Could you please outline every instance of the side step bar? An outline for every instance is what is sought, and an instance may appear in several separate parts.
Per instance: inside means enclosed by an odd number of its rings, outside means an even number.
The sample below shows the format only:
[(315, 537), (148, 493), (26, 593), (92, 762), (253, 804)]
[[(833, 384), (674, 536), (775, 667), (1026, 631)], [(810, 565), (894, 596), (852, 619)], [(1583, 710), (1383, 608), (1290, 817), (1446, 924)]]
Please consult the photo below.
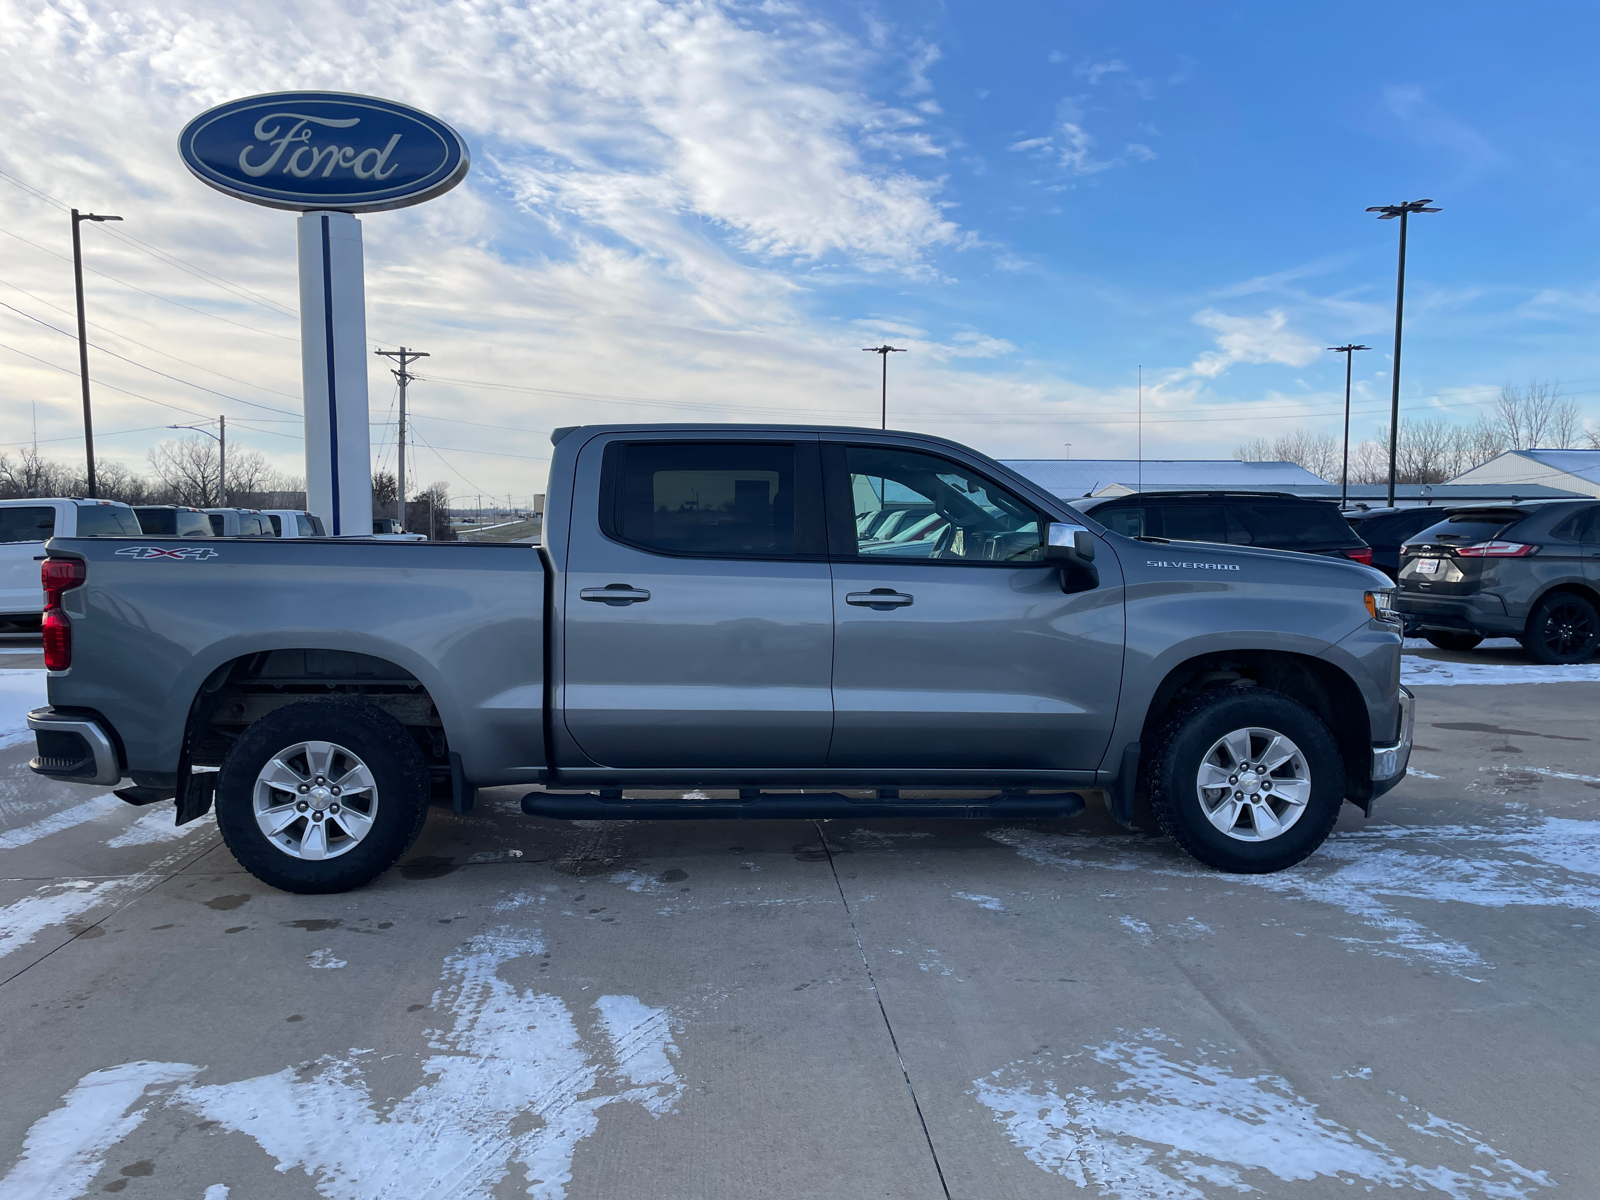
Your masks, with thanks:
[(685, 800), (648, 801), (604, 798), (598, 793), (564, 794), (533, 791), (522, 798), (523, 813), (536, 817), (567, 820), (755, 819), (929, 818), (1022, 820), (1063, 819), (1077, 816), (1086, 808), (1084, 798), (1076, 792), (1003, 795), (989, 802), (940, 802), (853, 800), (839, 793), (775, 793), (739, 801), (707, 801)]

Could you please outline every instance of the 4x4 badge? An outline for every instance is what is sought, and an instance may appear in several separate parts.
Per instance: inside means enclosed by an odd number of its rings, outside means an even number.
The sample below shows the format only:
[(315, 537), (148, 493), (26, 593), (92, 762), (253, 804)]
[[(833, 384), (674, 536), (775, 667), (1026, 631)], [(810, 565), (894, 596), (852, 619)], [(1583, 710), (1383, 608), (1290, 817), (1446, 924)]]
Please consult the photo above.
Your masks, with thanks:
[(141, 546), (118, 549), (115, 554), (119, 556), (128, 556), (139, 559), (157, 559), (164, 558), (184, 560), (202, 560), (218, 557), (219, 551), (206, 547), (181, 547), (169, 549), (157, 547)]

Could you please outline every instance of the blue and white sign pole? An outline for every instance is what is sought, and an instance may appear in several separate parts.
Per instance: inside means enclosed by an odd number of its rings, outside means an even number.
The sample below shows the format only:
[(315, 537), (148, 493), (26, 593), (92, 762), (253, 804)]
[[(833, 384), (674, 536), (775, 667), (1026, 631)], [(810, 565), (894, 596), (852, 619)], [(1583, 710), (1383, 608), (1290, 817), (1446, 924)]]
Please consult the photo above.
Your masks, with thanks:
[(308, 505), (334, 536), (369, 536), (372, 530), (370, 449), (362, 230), (357, 214), (418, 204), (454, 187), (467, 173), (471, 157), (462, 138), (444, 122), (409, 106), (370, 97), (322, 92), (292, 92), (250, 97), (219, 106), (193, 119), (179, 137), (180, 154), (191, 172), (212, 187), (252, 203), (299, 212), (298, 239)]

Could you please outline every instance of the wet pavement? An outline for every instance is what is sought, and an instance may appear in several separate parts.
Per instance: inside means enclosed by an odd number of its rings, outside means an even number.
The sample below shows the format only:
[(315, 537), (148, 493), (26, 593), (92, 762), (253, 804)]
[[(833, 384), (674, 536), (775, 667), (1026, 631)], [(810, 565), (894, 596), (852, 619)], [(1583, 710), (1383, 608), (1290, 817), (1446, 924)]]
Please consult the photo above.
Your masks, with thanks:
[[(526, 819), (515, 788), (486, 791), (471, 818), (436, 810), (407, 861), (366, 890), (303, 898), (269, 890), (236, 867), (210, 819), (174, 830), (170, 804), (134, 810), (95, 788), (48, 784), (25, 771), (26, 743), (0, 750), (0, 1197), (33, 1200), (120, 1193), (125, 1197), (696, 1197), (1216, 1198), (1253, 1190), (1277, 1198), (1388, 1194), (1464, 1197), (1600, 1196), (1594, 1017), (1600, 966), (1600, 762), (1595, 683), (1421, 686), (1414, 774), (1367, 820), (1348, 805), (1329, 846), (1293, 872), (1250, 878), (1211, 873), (1156, 836), (1122, 833), (1094, 801), (1079, 820), (1014, 824), (954, 821), (561, 823)], [(1474, 656), (1414, 653), (1407, 669)]]

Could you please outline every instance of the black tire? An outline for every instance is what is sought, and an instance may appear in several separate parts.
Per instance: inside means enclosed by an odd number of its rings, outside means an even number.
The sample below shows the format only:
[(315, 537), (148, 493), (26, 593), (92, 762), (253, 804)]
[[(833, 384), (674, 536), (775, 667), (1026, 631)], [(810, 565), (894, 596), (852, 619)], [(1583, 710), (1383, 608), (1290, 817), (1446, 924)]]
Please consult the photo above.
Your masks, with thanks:
[(1475, 648), (1484, 640), (1482, 636), (1474, 634), (1437, 630), (1423, 630), (1423, 637), (1437, 648), (1450, 651), (1467, 651)]
[[(370, 705), (339, 699), (315, 699), (290, 704), (253, 723), (233, 746), (220, 771), (215, 797), (217, 820), (227, 846), (239, 863), (259, 880), (283, 891), (306, 894), (338, 893), (364, 886), (392, 867), (419, 837), (428, 811), (429, 783), (425, 762), (413, 738), (394, 717)], [(302, 742), (331, 742), (356, 756), (370, 773), (377, 792), (369, 831), (346, 850), (312, 862), (280, 847), (258, 824), (254, 806), (258, 776), (277, 755)]]
[[(1224, 872), (1250, 874), (1276, 872), (1303, 861), (1325, 841), (1338, 817), (1345, 790), (1344, 764), (1333, 736), (1321, 719), (1299, 702), (1283, 694), (1260, 688), (1223, 687), (1204, 693), (1173, 712), (1158, 735), (1149, 758), (1151, 804), (1161, 828), (1194, 858)], [(1198, 780), (1205, 757), (1225, 735), (1254, 727), (1285, 735), (1300, 751), (1309, 783), (1308, 796), (1297, 818), (1280, 833), (1265, 840), (1240, 840), (1214, 825), (1202, 804)]]
[(1600, 614), (1589, 600), (1575, 593), (1558, 592), (1545, 597), (1535, 607), (1530, 615), (1522, 643), (1530, 658), (1537, 662), (1552, 665), (1578, 664), (1588, 661), (1600, 646)]

